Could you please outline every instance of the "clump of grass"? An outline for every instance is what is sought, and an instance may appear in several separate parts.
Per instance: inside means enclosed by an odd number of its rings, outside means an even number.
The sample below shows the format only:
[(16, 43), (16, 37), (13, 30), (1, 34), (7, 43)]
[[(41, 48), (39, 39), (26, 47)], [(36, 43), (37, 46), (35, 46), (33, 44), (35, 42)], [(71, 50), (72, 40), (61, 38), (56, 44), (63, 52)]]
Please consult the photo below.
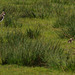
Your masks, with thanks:
[(72, 59), (71, 58), (70, 54), (66, 53), (68, 54), (65, 54), (63, 49), (60, 47), (60, 43), (58, 42), (52, 42), (51, 40), (47, 42), (43, 39), (39, 39), (33, 40), (29, 38), (27, 38), (25, 34), (20, 31), (18, 32), (19, 31), (15, 31), (11, 33), (8, 32), (5, 37), (1, 37), (0, 35), (0, 52), (2, 63), (3, 64), (16, 64), (20, 65), (33, 66), (46, 66), (54, 68), (60, 68), (62, 67), (64, 69), (69, 69), (71, 65), (71, 67), (74, 71), (74, 67), (73, 67), (75, 64), (74, 65), (74, 60)]
[(37, 38), (41, 35), (41, 33), (39, 29), (37, 29), (33, 30), (29, 28), (28, 30), (27, 28), (27, 34), (26, 32), (27, 36), (28, 37), (32, 39)]

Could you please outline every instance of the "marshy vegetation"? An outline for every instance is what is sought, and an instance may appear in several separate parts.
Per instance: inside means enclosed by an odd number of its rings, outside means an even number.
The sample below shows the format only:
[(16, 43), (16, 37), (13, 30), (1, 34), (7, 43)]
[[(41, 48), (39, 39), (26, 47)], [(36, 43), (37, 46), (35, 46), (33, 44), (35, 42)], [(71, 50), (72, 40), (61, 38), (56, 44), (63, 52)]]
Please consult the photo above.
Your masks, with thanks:
[[(69, 1), (61, 0), (63, 1), (59, 0), (31, 0), (33, 1), (29, 0), (28, 1), (24, 0), (18, 0), (12, 1), (14, 0), (8, 0), (8, 3), (6, 0), (2, 0), (1, 2), (0, 0), (1, 5), (0, 8), (0, 12), (2, 12), (4, 10), (6, 13), (6, 15), (2, 23), (0, 21), (0, 62), (2, 65), (7, 64), (15, 64), (27, 66), (42, 66), (60, 69), (63, 69), (64, 71), (69, 70), (75, 71), (75, 51), (75, 46), (74, 48), (75, 43), (74, 40), (72, 44), (68, 44), (68, 38), (72, 38), (71, 37), (75, 38), (75, 21), (74, 23), (75, 15), (75, 7), (74, 0), (67, 0)], [(66, 49), (65, 47), (66, 45)]]

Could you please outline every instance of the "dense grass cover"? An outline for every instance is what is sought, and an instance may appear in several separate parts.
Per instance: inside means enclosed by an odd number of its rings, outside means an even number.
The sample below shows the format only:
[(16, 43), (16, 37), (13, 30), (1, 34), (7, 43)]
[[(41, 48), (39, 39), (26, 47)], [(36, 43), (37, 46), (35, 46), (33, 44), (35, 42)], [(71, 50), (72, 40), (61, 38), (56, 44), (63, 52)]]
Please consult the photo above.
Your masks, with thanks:
[(65, 37), (70, 38), (75, 36), (75, 23), (74, 18), (75, 20), (75, 16), (74, 12), (75, 14), (74, 7), (72, 6), (68, 8), (66, 8), (62, 9), (66, 11), (61, 12), (61, 13), (58, 18), (56, 23), (55, 23), (53, 27), (57, 28), (61, 28), (63, 32), (62, 35), (59, 36), (63, 37), (61, 36)]
[[(20, 32), (15, 32), (17, 31), (11, 33), (7, 33), (5, 37), (0, 37), (0, 53), (2, 64), (16, 64), (30, 66), (49, 66), (47, 67), (51, 66), (49, 67), (59, 68), (68, 69), (69, 66), (73, 71), (74, 69), (74, 65), (75, 67), (74, 60), (73, 58), (72, 60), (71, 54), (67, 53), (64, 53), (64, 50), (60, 47), (60, 43), (58, 42), (56, 43), (51, 41), (51, 40), (45, 43), (46, 42), (42, 39), (38, 40), (38, 39), (36, 40), (28, 39), (25, 34), (24, 34)], [(42, 40), (44, 41), (41, 41)]]
[[(30, 66), (44, 66), (53, 68), (57, 68), (61, 69), (68, 70), (68, 69), (74, 71), (75, 69), (75, 54), (73, 53), (75, 48), (75, 47), (73, 47), (70, 49), (70, 47), (68, 44), (68, 40), (68, 38), (66, 43), (63, 40), (61, 39), (65, 37), (70, 38), (70, 37), (74, 38), (75, 36), (75, 21), (74, 23), (75, 15), (75, 9), (74, 0), (38, 0), (10, 0), (1, 0), (0, 2), (1, 4), (0, 9), (0, 13), (3, 11), (5, 11), (6, 14), (3, 22), (0, 22), (0, 58), (0, 63), (4, 65), (5, 64), (14, 64)], [(65, 44), (67, 43), (67, 45), (65, 45), (64, 46), (64, 48), (62, 48), (63, 46), (62, 44)], [(72, 43), (72, 46), (73, 46), (74, 43)], [(60, 40), (62, 41), (60, 44)], [(57, 35), (58, 34), (60, 35)], [(66, 46), (66, 49), (65, 47)]]

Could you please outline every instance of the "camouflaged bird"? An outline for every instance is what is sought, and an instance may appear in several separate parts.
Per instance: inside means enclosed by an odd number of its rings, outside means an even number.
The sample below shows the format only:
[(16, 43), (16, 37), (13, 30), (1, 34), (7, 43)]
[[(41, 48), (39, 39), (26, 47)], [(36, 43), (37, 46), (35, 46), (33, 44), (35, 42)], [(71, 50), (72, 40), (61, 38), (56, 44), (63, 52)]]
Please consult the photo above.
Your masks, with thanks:
[(3, 21), (5, 13), (4, 10), (0, 15), (0, 22)]

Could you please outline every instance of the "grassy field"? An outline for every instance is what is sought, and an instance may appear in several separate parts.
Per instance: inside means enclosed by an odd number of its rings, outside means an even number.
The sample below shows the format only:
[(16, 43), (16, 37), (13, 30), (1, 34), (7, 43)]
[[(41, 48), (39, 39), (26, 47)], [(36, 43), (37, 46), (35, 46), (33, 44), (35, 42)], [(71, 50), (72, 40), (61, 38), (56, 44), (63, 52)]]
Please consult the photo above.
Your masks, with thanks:
[(59, 70), (48, 69), (43, 67), (26, 67), (14, 65), (7, 65), (3, 66), (0, 66), (0, 75), (75, 75), (75, 73), (71, 72), (59, 71), (61, 70), (57, 71)]
[[(75, 69), (75, 20), (74, 22), (75, 16), (75, 1), (73, 0), (69, 1), (71, 0), (66, 1), (64, 0), (60, 1), (62, 0), (55, 1), (57, 0), (47, 0), (49, 1), (43, 0), (21, 0), (14, 0), (16, 1), (10, 0), (1, 0), (0, 3), (1, 4), (0, 9), (0, 13), (4, 10), (6, 14), (4, 19), (1, 23), (0, 21), (0, 65), (0, 75), (10, 75), (12, 71), (12, 75), (21, 75), (19, 74), (26, 75), (51, 75), (74, 75)], [(68, 43), (69, 38), (73, 38), (73, 42), (72, 43)], [(10, 65), (11, 64), (18, 64), (16, 65)], [(26, 66), (30, 66), (31, 67), (24, 67)], [(34, 66), (36, 67), (32, 67), (32, 66)], [(41, 65), (43, 67), (40, 67)], [(5, 64), (10, 64), (8, 65)], [(19, 65), (21, 66), (16, 66)], [(39, 67), (37, 67), (38, 65)], [(60, 68), (60, 72), (59, 70)], [(47, 68), (44, 68), (45, 67)]]

